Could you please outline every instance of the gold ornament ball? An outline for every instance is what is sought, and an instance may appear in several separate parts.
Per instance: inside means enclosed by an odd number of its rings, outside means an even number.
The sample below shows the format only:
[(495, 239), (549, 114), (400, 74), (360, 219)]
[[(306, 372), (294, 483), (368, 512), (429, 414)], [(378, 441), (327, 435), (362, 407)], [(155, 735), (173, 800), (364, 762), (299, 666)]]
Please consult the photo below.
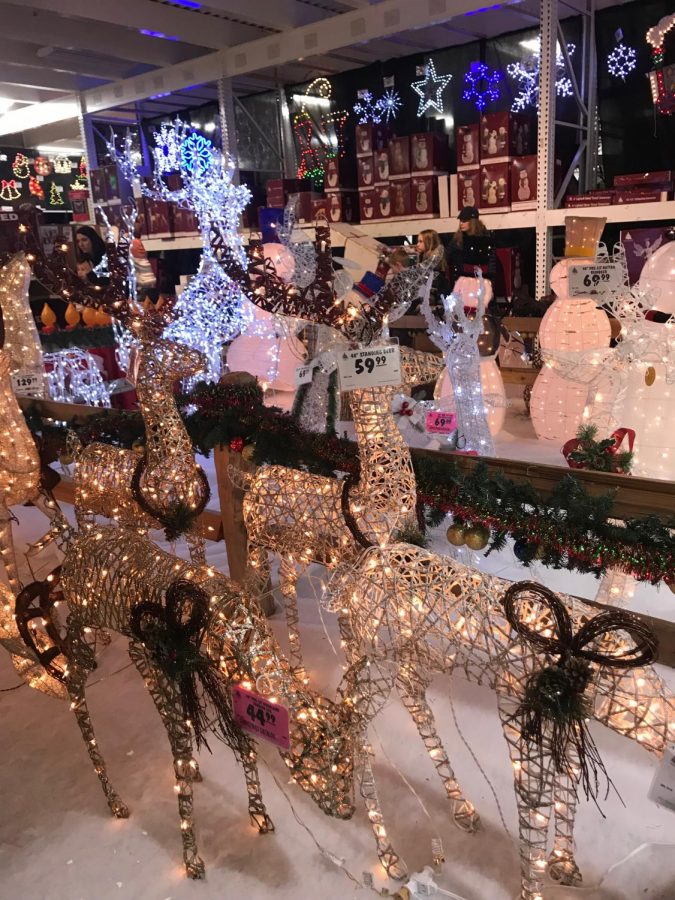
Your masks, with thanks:
[(241, 452), (242, 458), (247, 461), (253, 461), (255, 453), (255, 445), (249, 444), (244, 446)]
[(483, 526), (473, 526), (467, 530), (465, 536), (465, 542), (468, 547), (475, 551), (483, 550), (487, 545), (490, 539), (490, 530)]
[(449, 543), (455, 546), (462, 546), (465, 542), (465, 530), (464, 526), (457, 524), (453, 524), (446, 530), (446, 537)]

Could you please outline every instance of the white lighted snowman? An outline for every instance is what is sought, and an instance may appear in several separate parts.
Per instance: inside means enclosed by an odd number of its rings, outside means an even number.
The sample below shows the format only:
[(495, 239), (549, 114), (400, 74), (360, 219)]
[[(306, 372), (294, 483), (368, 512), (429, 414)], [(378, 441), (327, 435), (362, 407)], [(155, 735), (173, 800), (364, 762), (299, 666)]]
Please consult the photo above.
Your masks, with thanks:
[(471, 134), (463, 134), (463, 144), (461, 154), (462, 163), (465, 165), (471, 165), (474, 161), (474, 154), (472, 138)]
[(555, 367), (558, 361), (567, 365), (585, 350), (609, 348), (611, 332), (608, 316), (590, 296), (570, 297), (568, 285), (569, 271), (575, 264), (592, 262), (591, 258), (565, 258), (556, 264), (551, 271), (550, 280), (556, 299), (543, 317), (539, 331), (539, 343), (545, 363), (533, 386), (530, 402), (530, 411), (533, 426), (538, 439), (556, 441), (561, 445), (567, 440), (574, 437), (582, 419), (588, 396), (588, 382), (575, 381), (561, 376)]
[(527, 170), (521, 169), (519, 173), (519, 181), (517, 193), (519, 200), (524, 201), (530, 200), (531, 192)]

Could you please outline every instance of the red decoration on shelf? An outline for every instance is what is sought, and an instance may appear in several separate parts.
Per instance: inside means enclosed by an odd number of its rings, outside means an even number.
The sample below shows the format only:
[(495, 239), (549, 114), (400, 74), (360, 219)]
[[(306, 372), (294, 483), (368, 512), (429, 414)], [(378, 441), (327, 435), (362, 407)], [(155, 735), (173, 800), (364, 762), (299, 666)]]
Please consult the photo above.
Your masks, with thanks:
[[(589, 438), (583, 433), (584, 429), (580, 429), (578, 436), (567, 441), (563, 446), (561, 451), (570, 468), (581, 469), (590, 469), (614, 472), (620, 474), (629, 474), (630, 460), (626, 461), (626, 451), (621, 451), (621, 445), (626, 437), (628, 445), (628, 454), (632, 454), (635, 437), (635, 430), (628, 428), (619, 428), (613, 432), (608, 439), (598, 442), (594, 441), (594, 436)], [(592, 464), (591, 459), (594, 453), (605, 457), (603, 465)]]
[(47, 157), (41, 156), (37, 156), (34, 162), (34, 170), (37, 175), (46, 176), (52, 174), (53, 170), (53, 164)]
[(28, 184), (30, 194), (36, 197), (41, 200), (45, 199), (45, 193), (40, 183), (35, 176), (30, 176)]
[(241, 453), (243, 449), (244, 445), (244, 439), (241, 437), (235, 437), (230, 440), (229, 446), (232, 451), (236, 453)]

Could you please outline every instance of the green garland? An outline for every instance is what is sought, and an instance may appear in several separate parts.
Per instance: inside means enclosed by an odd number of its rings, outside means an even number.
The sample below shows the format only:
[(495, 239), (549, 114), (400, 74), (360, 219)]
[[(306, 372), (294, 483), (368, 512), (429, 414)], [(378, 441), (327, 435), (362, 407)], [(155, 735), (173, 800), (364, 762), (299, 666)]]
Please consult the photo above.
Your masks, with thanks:
[[(612, 523), (613, 494), (591, 496), (574, 476), (566, 472), (553, 493), (546, 500), (529, 484), (518, 484), (501, 473), (489, 474), (485, 463), (478, 463), (469, 474), (462, 473), (454, 457), (439, 459), (411, 451), (418, 488), (418, 506), (425, 508), (427, 525), (438, 525), (450, 512), (459, 522), (489, 527), (492, 536), (489, 551), (502, 549), (509, 535), (526, 547), (520, 558), (526, 566), (536, 557), (547, 566), (600, 574), (615, 567), (653, 584), (672, 577), (675, 570), (675, 516), (665, 523), (655, 516), (626, 520), (623, 527)], [(255, 462), (278, 464), (328, 476), (340, 471), (359, 476), (359, 460), (355, 443), (332, 434), (317, 434), (301, 430), (293, 416), (273, 407), (264, 407), (262, 391), (257, 384), (238, 386), (199, 383), (190, 394), (177, 398), (195, 448), (207, 457), (215, 446), (226, 445), (235, 439), (252, 446)], [(109, 410), (82, 421), (74, 420), (69, 425), (84, 444), (95, 440), (129, 448), (143, 437), (141, 413)], [(31, 411), (26, 417), (33, 432), (40, 435), (55, 459), (65, 447), (66, 429), (43, 422), (39, 416)]]
[(86, 350), (101, 347), (115, 347), (117, 342), (111, 325), (93, 328), (79, 327), (72, 330), (61, 330), (46, 334), (40, 331), (40, 338), (43, 351), (50, 353), (73, 347)]

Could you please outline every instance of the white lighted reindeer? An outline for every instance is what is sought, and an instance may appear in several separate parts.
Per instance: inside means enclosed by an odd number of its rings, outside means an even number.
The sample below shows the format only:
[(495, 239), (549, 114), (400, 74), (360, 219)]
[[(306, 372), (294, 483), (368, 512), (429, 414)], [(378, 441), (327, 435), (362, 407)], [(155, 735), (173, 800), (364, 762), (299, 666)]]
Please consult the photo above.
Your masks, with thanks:
[[(158, 549), (145, 537), (127, 529), (108, 526), (73, 537), (60, 572), (26, 588), (17, 603), (17, 620), (22, 637), (54, 677), (64, 684), (91, 760), (113, 816), (125, 819), (130, 811), (111, 784), (92, 726), (85, 698), (86, 680), (95, 663), (91, 635), (105, 629), (129, 637), (129, 653), (149, 690), (166, 729), (173, 756), (185, 869), (192, 879), (205, 875), (194, 832), (192, 783), (200, 778), (193, 754), (193, 733), (198, 745), (214, 736), (229, 744), (243, 765), (251, 821), (262, 834), (274, 829), (261, 795), (255, 744), (236, 724), (229, 691), (236, 684), (284, 704), (289, 711), (288, 750), (281, 753), (292, 777), (328, 815), (347, 819), (353, 814), (353, 766), (361, 732), (376, 710), (368, 706), (373, 691), (368, 678), (358, 677), (368, 688), (363, 705), (354, 685), (361, 663), (345, 676), (344, 692), (335, 703), (308, 690), (289, 667), (257, 606), (234, 582), (206, 567), (193, 565)], [(55, 599), (66, 599), (70, 611), (66, 636), (62, 638), (51, 619)], [(199, 672), (201, 688), (193, 709), (188, 704), (185, 683)], [(45, 626), (53, 640), (50, 647), (38, 646), (34, 634)]]
[(481, 380), (480, 357), (478, 342), (483, 330), (485, 286), (481, 271), (477, 268), (476, 275), (479, 285), (477, 293), (477, 308), (472, 318), (465, 311), (461, 296), (453, 293), (448, 297), (443, 297), (444, 321), (439, 321), (432, 310), (427, 297), (420, 308), (427, 321), (430, 335), (436, 344), (443, 348), (456, 406), (458, 433), (465, 439), (465, 449), (475, 451), (482, 456), (494, 456), (494, 446), (489, 426)]
[[(390, 661), (396, 672), (396, 687), (417, 728), (451, 802), (455, 823), (470, 831), (479, 823), (473, 805), (463, 797), (425, 695), (433, 674), (460, 671), (471, 681), (489, 686), (497, 693), (498, 707), (513, 766), (519, 822), (522, 878), (521, 900), (542, 900), (545, 873), (568, 885), (582, 880), (575, 860), (573, 830), (581, 763), (572, 741), (561, 752), (554, 726), (544, 718), (540, 745), (528, 743), (521, 707), (542, 670), (566, 668), (579, 677), (577, 699), (584, 716), (598, 721), (659, 756), (675, 735), (675, 700), (651, 666), (620, 671), (620, 667), (653, 660), (653, 646), (645, 639), (640, 621), (624, 611), (612, 610), (595, 616), (597, 609), (568, 597), (551, 600), (549, 591), (528, 583), (514, 586), (500, 578), (486, 576), (450, 559), (405, 543), (366, 549), (356, 564), (341, 566), (332, 577), (327, 594), (329, 608), (339, 613), (348, 660), (365, 658), (374, 666)], [(405, 875), (405, 865), (390, 844), (373, 784), (367, 782), (366, 802), (383, 866), (396, 878)], [(554, 817), (554, 844), (547, 857), (549, 818)], [(510, 590), (511, 611), (507, 614), (504, 600)], [(374, 705), (380, 707), (387, 698), (380, 695)]]

